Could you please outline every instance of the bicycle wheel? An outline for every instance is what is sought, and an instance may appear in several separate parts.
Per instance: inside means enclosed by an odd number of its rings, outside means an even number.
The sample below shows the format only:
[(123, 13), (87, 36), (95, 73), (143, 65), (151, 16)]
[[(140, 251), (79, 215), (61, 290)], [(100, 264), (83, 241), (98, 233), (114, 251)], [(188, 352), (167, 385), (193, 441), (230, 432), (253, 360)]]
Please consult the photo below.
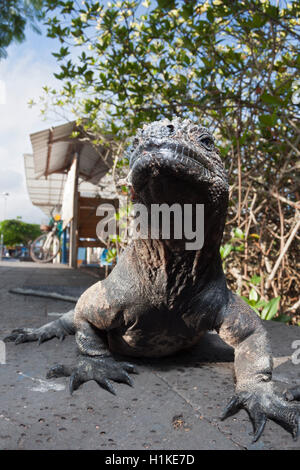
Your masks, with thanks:
[(59, 251), (60, 247), (60, 241), (57, 235), (53, 234), (50, 240), (47, 244), (47, 248), (45, 248), (45, 244), (49, 235), (49, 234), (45, 233), (40, 236), (34, 240), (30, 247), (30, 255), (34, 262), (45, 263), (49, 262), (54, 259), (57, 255)]

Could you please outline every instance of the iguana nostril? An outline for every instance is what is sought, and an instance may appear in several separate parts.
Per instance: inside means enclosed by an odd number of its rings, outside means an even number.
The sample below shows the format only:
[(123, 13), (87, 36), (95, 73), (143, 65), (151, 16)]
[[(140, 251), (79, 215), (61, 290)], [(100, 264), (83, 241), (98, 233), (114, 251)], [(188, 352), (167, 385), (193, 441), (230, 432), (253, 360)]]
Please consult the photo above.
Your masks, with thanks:
[(169, 134), (173, 134), (174, 130), (174, 126), (171, 124), (169, 125), (167, 125), (167, 127), (169, 130)]

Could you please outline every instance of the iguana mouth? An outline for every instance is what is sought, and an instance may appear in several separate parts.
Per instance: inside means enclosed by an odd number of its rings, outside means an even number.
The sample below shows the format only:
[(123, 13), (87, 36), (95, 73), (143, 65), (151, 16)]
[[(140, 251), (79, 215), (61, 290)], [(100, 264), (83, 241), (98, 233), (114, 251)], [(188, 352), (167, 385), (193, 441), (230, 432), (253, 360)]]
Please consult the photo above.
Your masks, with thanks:
[(161, 142), (153, 140), (150, 140), (136, 147), (135, 151), (130, 160), (131, 169), (133, 170), (137, 162), (143, 160), (143, 157), (152, 157), (154, 158), (159, 156), (163, 157), (167, 161), (172, 162), (176, 161), (188, 166), (189, 167), (193, 164), (198, 167), (198, 172), (201, 167), (202, 177), (212, 177), (213, 175), (218, 176), (224, 180), (224, 172), (222, 167), (218, 161), (211, 161), (201, 153), (196, 151), (188, 145), (177, 142), (173, 140), (171, 141), (165, 141)]

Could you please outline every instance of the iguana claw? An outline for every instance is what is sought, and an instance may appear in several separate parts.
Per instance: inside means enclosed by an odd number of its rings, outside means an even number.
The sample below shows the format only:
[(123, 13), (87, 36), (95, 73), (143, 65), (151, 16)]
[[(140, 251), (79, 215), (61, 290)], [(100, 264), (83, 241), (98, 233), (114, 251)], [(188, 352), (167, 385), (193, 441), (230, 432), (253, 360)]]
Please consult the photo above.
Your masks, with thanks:
[(297, 400), (295, 401), (300, 401), (300, 385), (299, 385), (285, 391), (284, 394), (284, 398), (288, 401), (292, 401)]
[(11, 334), (4, 338), (4, 342), (14, 342), (16, 345), (27, 342), (38, 341), (38, 346), (42, 343), (55, 337), (62, 341), (68, 333), (66, 331), (61, 322), (59, 320), (51, 322), (39, 328), (24, 328), (16, 329), (12, 330)]
[(116, 393), (110, 381), (111, 380), (121, 383), (125, 383), (133, 387), (133, 381), (127, 372), (136, 374), (138, 373), (136, 369), (132, 364), (125, 362), (117, 362), (111, 357), (91, 357), (86, 356), (81, 358), (77, 366), (73, 368), (59, 364), (56, 365), (49, 370), (47, 374), (47, 378), (66, 376), (70, 376), (69, 389), (71, 395), (85, 382), (92, 380), (96, 381), (98, 385), (115, 395)]
[(253, 391), (242, 391), (233, 396), (226, 407), (221, 417), (221, 421), (237, 413), (241, 409), (245, 409), (249, 416), (253, 426), (253, 442), (256, 442), (262, 435), (267, 419), (271, 419), (292, 434), (293, 438), (297, 440), (300, 428), (300, 405), (288, 403), (273, 391), (272, 383), (266, 384), (265, 382), (262, 386), (256, 386)]

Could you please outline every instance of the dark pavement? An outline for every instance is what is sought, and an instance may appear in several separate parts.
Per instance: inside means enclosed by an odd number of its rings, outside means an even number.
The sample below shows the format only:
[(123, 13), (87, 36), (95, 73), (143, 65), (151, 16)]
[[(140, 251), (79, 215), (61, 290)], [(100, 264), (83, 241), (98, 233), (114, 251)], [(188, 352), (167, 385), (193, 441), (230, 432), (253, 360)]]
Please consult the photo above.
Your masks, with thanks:
[[(72, 363), (77, 359), (74, 337), (67, 337), (63, 343), (55, 339), (38, 346), (36, 342), (17, 345), (6, 343), (6, 364), (0, 364), (0, 449), (97, 449), (101, 450), (134, 449), (166, 449), (175, 450), (210, 449), (300, 449), (300, 438), (296, 443), (287, 432), (269, 420), (260, 442), (252, 445), (252, 426), (245, 411), (240, 411), (236, 416), (221, 422), (218, 418), (234, 391), (233, 372), (233, 352), (214, 334), (208, 334), (199, 346), (190, 351), (167, 359), (153, 360), (133, 360), (139, 370), (139, 375), (133, 376), (135, 383), (134, 388), (121, 384), (114, 384), (118, 396), (113, 396), (93, 382), (86, 383), (70, 397), (68, 390), (68, 378), (45, 380), (46, 371), (57, 362)], [(79, 293), (97, 281), (96, 276), (83, 270), (73, 270), (52, 265), (39, 265), (32, 263), (18, 263), (0, 262), (0, 336), (2, 340), (13, 328), (39, 326), (56, 318), (52, 313), (63, 313), (73, 308), (73, 303), (39, 297), (26, 296), (9, 293), (10, 289), (18, 287), (44, 287), (49, 290), (53, 286), (60, 286), (63, 292)], [(290, 357), (295, 351), (292, 346), (293, 341), (300, 340), (300, 327), (290, 327), (274, 322), (265, 322), (271, 339), (274, 356), (274, 376), (281, 390), (300, 381), (300, 365), (293, 364)]]

